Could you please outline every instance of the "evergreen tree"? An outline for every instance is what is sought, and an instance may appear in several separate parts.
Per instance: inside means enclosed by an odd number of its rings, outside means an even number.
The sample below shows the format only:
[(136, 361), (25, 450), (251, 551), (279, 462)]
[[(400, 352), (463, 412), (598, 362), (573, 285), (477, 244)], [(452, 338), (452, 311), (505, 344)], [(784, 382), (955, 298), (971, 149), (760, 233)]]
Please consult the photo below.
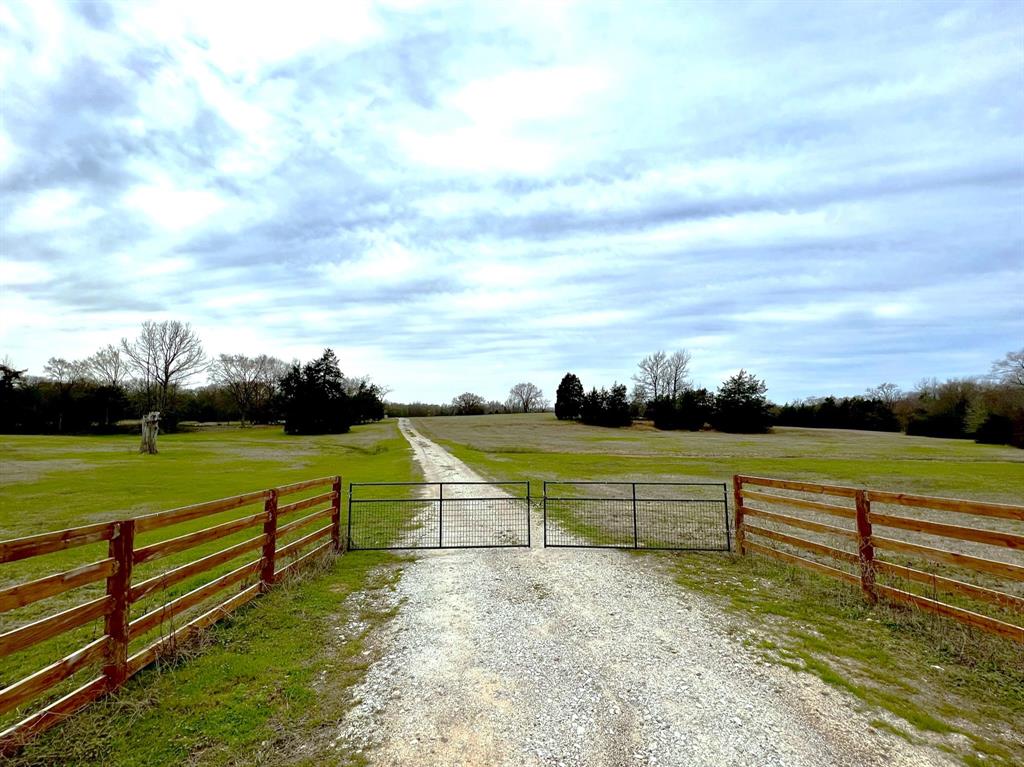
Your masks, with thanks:
[(563, 378), (557, 389), (555, 408), (556, 417), (560, 420), (570, 420), (579, 419), (581, 415), (584, 397), (584, 389), (580, 380), (574, 373), (567, 373)]
[(770, 406), (765, 396), (767, 385), (746, 370), (742, 370), (722, 383), (717, 393), (715, 414), (713, 424), (719, 431), (741, 433), (763, 433), (769, 430), (771, 422)]

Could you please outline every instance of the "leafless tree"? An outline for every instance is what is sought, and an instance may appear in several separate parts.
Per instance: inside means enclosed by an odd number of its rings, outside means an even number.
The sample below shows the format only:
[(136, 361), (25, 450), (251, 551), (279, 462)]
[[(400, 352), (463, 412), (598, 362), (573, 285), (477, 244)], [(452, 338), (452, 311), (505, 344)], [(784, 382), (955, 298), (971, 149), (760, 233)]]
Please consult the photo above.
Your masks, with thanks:
[(189, 323), (167, 320), (159, 322), (147, 321), (143, 323), (139, 336), (132, 342), (122, 338), (120, 351), (125, 354), (131, 367), (137, 374), (139, 382), (148, 401), (146, 409), (151, 410), (166, 411), (174, 389), (207, 368), (207, 359), (200, 339)]
[(532, 383), (526, 382), (521, 382), (513, 386), (510, 390), (507, 403), (510, 410), (526, 413), (536, 410), (540, 410), (543, 406), (543, 394), (542, 390)]
[(244, 427), (247, 417), (256, 409), (262, 406), (273, 395), (277, 382), (284, 373), (285, 364), (280, 360), (264, 354), (252, 357), (242, 354), (221, 354), (210, 366), (210, 379), (225, 387), (229, 392), (239, 411), (241, 423)]
[(56, 385), (60, 395), (60, 401), (57, 418), (57, 431), (62, 432), (64, 410), (67, 399), (76, 385), (87, 379), (88, 375), (87, 367), (82, 361), (51, 357), (43, 367), (44, 374)]
[(100, 349), (84, 361), (90, 376), (102, 386), (119, 387), (125, 383), (129, 375), (128, 361), (117, 347), (109, 345)]
[(1024, 349), (1014, 352), (1008, 352), (1004, 358), (993, 363), (991, 373), (992, 377), (1001, 383), (1024, 387)]
[(638, 373), (632, 376), (632, 380), (642, 388), (646, 400), (653, 400), (665, 394), (667, 371), (667, 355), (661, 350), (645, 357), (638, 364)]
[(477, 394), (470, 392), (465, 392), (452, 399), (452, 405), (457, 415), (479, 415), (485, 412), (486, 403), (483, 397)]
[(880, 400), (891, 408), (904, 396), (903, 393), (897, 385), (893, 383), (886, 382), (867, 390), (867, 395), (872, 398)]
[(678, 349), (668, 356), (664, 364), (665, 394), (674, 400), (679, 395), (689, 386), (689, 364), (692, 356), (686, 349)]

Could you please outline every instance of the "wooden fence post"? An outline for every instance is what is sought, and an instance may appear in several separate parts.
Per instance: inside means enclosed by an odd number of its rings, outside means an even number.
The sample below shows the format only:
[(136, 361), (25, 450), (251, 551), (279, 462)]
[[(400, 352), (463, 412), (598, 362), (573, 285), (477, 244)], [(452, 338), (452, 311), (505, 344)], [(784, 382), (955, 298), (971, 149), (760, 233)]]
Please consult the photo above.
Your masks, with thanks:
[(877, 595), (875, 591), (875, 578), (874, 551), (872, 541), (872, 526), (870, 518), (870, 503), (865, 490), (857, 490), (855, 495), (856, 507), (856, 516), (861, 586), (866, 598), (872, 603), (877, 602)]
[(275, 578), (275, 564), (277, 523), (278, 489), (271, 489), (269, 495), (265, 501), (265, 510), (267, 517), (264, 523), (264, 540), (262, 552), (262, 560), (260, 576), (261, 592), (266, 593), (274, 582)]
[(334, 552), (342, 552), (341, 533), (341, 511), (342, 479), (340, 475), (335, 477), (332, 486), (332, 491), (336, 494), (332, 502), (332, 512), (331, 519), (332, 529), (331, 534)]
[(743, 511), (742, 484), (739, 475), (733, 475), (733, 487), (735, 530), (737, 549), (742, 556), (746, 553), (744, 548), (745, 536), (743, 528)]
[(105, 617), (105, 632), (110, 638), (108, 653), (102, 672), (107, 679), (109, 691), (120, 687), (127, 677), (128, 629), (135, 529), (135, 519), (130, 519), (116, 523), (114, 534), (108, 544), (108, 556), (116, 561), (116, 569), (106, 580), (106, 594), (113, 599), (112, 611)]

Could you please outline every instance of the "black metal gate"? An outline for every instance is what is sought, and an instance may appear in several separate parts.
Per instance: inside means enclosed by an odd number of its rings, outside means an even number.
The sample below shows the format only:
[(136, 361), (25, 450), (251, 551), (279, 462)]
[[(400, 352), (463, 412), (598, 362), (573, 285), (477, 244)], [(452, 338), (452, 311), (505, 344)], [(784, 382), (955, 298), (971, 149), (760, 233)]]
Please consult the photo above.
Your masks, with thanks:
[(350, 550), (478, 548), (487, 547), (530, 547), (530, 488), (528, 482), (453, 482), (421, 483), (350, 483), (349, 488), (348, 521), (348, 541)]
[(623, 482), (544, 482), (544, 547), (585, 547), (660, 550), (692, 550), (729, 551), (731, 542), (725, 483)]

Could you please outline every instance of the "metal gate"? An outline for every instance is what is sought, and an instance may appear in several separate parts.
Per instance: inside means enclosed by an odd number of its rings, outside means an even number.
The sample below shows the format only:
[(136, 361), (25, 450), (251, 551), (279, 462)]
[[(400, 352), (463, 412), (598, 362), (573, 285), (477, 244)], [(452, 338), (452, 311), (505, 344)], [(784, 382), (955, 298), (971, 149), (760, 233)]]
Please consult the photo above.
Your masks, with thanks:
[(350, 483), (349, 488), (348, 515), (348, 542), (350, 550), (478, 548), (487, 547), (530, 547), (530, 488), (528, 482), (484, 482), (394, 483)]
[(692, 550), (729, 551), (731, 542), (725, 483), (623, 482), (580, 482), (543, 482), (544, 547), (584, 547), (659, 550)]

